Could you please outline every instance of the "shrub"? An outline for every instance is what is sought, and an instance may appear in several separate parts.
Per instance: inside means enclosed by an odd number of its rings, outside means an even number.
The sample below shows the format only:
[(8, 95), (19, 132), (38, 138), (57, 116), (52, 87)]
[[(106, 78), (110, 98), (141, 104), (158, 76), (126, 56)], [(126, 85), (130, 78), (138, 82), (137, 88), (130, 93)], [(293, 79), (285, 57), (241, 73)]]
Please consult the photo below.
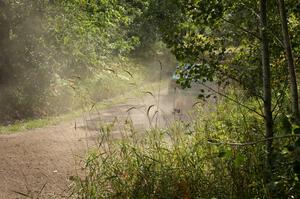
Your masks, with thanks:
[[(74, 196), (80, 198), (293, 198), (297, 197), (297, 179), (290, 162), (292, 161), (291, 154), (284, 156), (282, 152), (286, 143), (295, 141), (295, 139), (281, 140), (275, 140), (273, 179), (264, 180), (264, 161), (265, 155), (264, 142), (256, 142), (263, 139), (263, 118), (241, 106), (237, 106), (234, 102), (224, 99), (220, 99), (217, 104), (207, 103), (204, 108), (198, 105), (197, 117), (194, 121), (184, 122), (178, 121), (165, 129), (152, 129), (142, 133), (135, 130), (130, 122), (124, 125), (125, 132), (120, 140), (112, 139), (111, 128), (100, 128), (100, 147), (89, 154), (85, 166), (87, 175), (74, 181)], [(255, 108), (259, 106), (253, 99), (240, 97), (247, 106)], [(276, 125), (276, 133), (282, 129), (282, 125)]]

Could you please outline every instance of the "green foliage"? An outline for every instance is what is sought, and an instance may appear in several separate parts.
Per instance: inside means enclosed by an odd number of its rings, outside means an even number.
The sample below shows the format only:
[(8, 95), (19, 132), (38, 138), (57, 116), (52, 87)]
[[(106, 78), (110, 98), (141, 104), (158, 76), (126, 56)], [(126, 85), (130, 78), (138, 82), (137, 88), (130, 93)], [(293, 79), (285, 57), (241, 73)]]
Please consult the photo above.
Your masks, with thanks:
[[(204, 76), (214, 80), (220, 84), (226, 84), (226, 82), (236, 83), (242, 86), (245, 91), (251, 96), (256, 96), (259, 100), (262, 96), (262, 79), (260, 49), (260, 35), (258, 26), (259, 22), (259, 10), (257, 2), (251, 1), (243, 1), (237, 0), (228, 2), (220, 0), (212, 1), (191, 1), (189, 2), (177, 0), (169, 0), (165, 1), (152, 1), (149, 7), (148, 13), (152, 13), (152, 21), (156, 22), (158, 27), (158, 31), (162, 39), (172, 51), (176, 57), (182, 64), (178, 71), (182, 76), (182, 83), (184, 87), (189, 86), (194, 81), (202, 82)], [(285, 61), (283, 48), (281, 40), (281, 25), (276, 2), (275, 1), (268, 4), (268, 14), (269, 18), (268, 35), (270, 42), (270, 47), (272, 71), (273, 76), (272, 81), (273, 97), (278, 97), (277, 93), (282, 92), (285, 88), (284, 84), (287, 80), (287, 71), (285, 65)], [(290, 21), (290, 34), (293, 39), (296, 61), (298, 56), (297, 44), (298, 38), (297, 26), (299, 20), (294, 8), (297, 3), (294, 1), (287, 1)], [(186, 64), (195, 65), (192, 70), (184, 67)]]
[[(101, 129), (101, 135), (104, 140), (100, 149), (89, 156), (86, 165), (89, 172), (85, 179), (76, 181), (76, 196), (84, 198), (214, 198), (272, 198), (298, 198), (300, 168), (299, 151), (300, 140), (295, 138), (274, 140), (273, 178), (269, 180), (263, 179), (265, 146), (254, 142), (264, 139), (261, 113), (262, 85), (259, 27), (259, 11), (257, 2), (250, 0), (196, 0), (192, 1), (174, 0), (110, 0), (86, 0), (16, 1), (0, 0), (0, 121), (7, 124), (18, 120), (53, 115), (88, 106), (93, 107), (96, 102), (124, 93), (129, 90), (131, 85), (139, 85), (144, 78), (145, 70), (139, 65), (133, 64), (132, 58), (146, 57), (147, 61), (162, 57), (168, 53), (167, 46), (180, 62), (177, 72), (181, 75), (178, 82), (189, 88), (192, 82), (201, 83), (215, 81), (218, 86), (234, 85), (230, 89), (238, 89), (243, 91), (225, 93), (229, 98), (224, 99), (216, 106), (199, 111), (199, 117), (188, 125), (178, 122), (166, 129), (154, 129), (139, 137), (128, 121), (126, 129), (131, 129), (126, 140), (115, 142), (109, 139), (111, 125)], [(274, 123), (276, 135), (281, 136), (299, 134), (299, 126), (295, 126), (289, 110), (288, 79), (281, 39), (280, 20), (277, 10), (276, 1), (271, 1), (268, 6), (269, 23), (267, 32), (269, 39), (271, 55)], [(299, 3), (295, 0), (286, 0), (289, 20), (289, 26), (295, 58), (295, 64), (299, 64), (300, 42)], [(26, 128), (44, 125), (44, 120), (29, 124)], [(233, 143), (255, 143), (247, 145)]]
[[(139, 37), (132, 34), (132, 23), (141, 15), (142, 3), (117, 0), (113, 1), (60, 1), (4, 1), (5, 6), (1, 12), (0, 21), (3, 19), (8, 25), (0, 28), (0, 34), (9, 35), (0, 41), (0, 67), (0, 82), (1, 86), (0, 107), (0, 122), (9, 123), (20, 120), (59, 114), (78, 107), (83, 99), (89, 101), (102, 100), (128, 90), (130, 83), (136, 83), (144, 77), (145, 68), (132, 62), (134, 61), (128, 59), (130, 53), (139, 43)], [(124, 71), (131, 71), (135, 78), (128, 78)]]
[[(264, 133), (263, 118), (256, 113), (225, 98), (219, 98), (217, 104), (209, 103), (198, 105), (197, 116), (193, 121), (183, 122), (178, 121), (163, 129), (152, 129), (144, 132), (138, 131), (132, 127), (132, 123), (128, 121), (122, 125), (122, 139), (115, 140), (112, 129), (115, 124), (111, 124), (109, 128), (99, 128), (99, 148), (93, 150), (87, 157), (85, 167), (87, 175), (74, 181), (74, 197), (85, 198), (224, 198), (294, 198), (299, 196), (299, 140), (294, 137), (274, 140), (273, 177), (267, 184), (264, 180), (265, 173), (264, 154)], [(275, 126), (276, 135), (290, 135), (297, 132), (299, 127), (291, 125), (290, 118), (284, 115), (280, 115)], [(238, 96), (240, 101), (245, 105), (259, 111), (260, 107), (255, 98), (250, 98), (239, 91), (230, 90), (227, 94), (231, 98)]]

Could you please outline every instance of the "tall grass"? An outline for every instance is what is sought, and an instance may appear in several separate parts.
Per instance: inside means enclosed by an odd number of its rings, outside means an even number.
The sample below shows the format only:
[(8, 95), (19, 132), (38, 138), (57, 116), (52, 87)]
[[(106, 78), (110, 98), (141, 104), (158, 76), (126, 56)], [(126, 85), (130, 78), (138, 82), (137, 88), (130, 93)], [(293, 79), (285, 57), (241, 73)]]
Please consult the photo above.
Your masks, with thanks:
[[(99, 128), (99, 148), (93, 150), (87, 157), (84, 169), (88, 172), (84, 178), (77, 178), (74, 182), (74, 188), (73, 197), (78, 198), (199, 198), (295, 198), (299, 192), (295, 186), (297, 179), (285, 156), (279, 156), (283, 148), (276, 148), (278, 157), (277, 161), (278, 165), (274, 165), (274, 179), (268, 184), (263, 180), (264, 172), (264, 158), (265, 150), (263, 144), (239, 146), (233, 143), (246, 143), (263, 139), (263, 119), (255, 113), (225, 99), (220, 99), (217, 104), (211, 103), (205, 104), (205, 108), (198, 103), (197, 113), (198, 117), (194, 121), (184, 122), (177, 121), (165, 128), (154, 128), (140, 132), (136, 131), (130, 122), (125, 123), (121, 139), (115, 139), (111, 128)], [(248, 105), (259, 109), (259, 105), (252, 98), (239, 98)], [(278, 140), (278, 145), (282, 146), (283, 142)]]

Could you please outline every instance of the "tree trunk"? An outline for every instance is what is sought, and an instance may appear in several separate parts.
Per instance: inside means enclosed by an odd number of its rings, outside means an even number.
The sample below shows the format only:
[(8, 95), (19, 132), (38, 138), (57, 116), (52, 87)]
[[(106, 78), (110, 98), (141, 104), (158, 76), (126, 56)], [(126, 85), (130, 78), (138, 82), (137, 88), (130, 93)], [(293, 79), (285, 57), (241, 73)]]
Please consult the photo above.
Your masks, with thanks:
[[(273, 136), (273, 127), (272, 108), (272, 104), (271, 75), (271, 70), (270, 61), (269, 46), (267, 30), (267, 0), (260, 0), (260, 23), (261, 45), (261, 54), (262, 60), (263, 82), (264, 104), (265, 127), (265, 137), (267, 138), (272, 138)], [(272, 151), (273, 153), (272, 145), (273, 141), (270, 139), (266, 142), (266, 148), (267, 152), (266, 157), (266, 168), (268, 173), (270, 174), (270, 171), (272, 163)], [(270, 177), (270, 175), (267, 176)]]
[(285, 54), (287, 63), (290, 81), (290, 87), (292, 99), (292, 107), (293, 115), (297, 123), (299, 123), (300, 121), (299, 109), (298, 100), (298, 92), (296, 75), (295, 68), (291, 44), (288, 27), (287, 16), (285, 8), (285, 4), (284, 0), (278, 0), (279, 9), (280, 13), (282, 27), (283, 41), (285, 50)]
[(10, 65), (9, 54), (7, 50), (8, 48), (9, 39), (10, 25), (8, 17), (8, 7), (4, 2), (3, 0), (0, 0), (0, 84), (4, 83), (8, 75), (8, 71), (10, 70)]

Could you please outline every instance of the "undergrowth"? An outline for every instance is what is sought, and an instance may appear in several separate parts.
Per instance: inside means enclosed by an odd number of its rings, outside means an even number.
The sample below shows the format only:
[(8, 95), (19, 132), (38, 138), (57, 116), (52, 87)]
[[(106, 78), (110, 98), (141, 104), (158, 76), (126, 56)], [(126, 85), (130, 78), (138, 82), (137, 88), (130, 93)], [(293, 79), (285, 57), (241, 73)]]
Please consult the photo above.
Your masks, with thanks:
[[(288, 143), (293, 143), (295, 139), (275, 140), (273, 178), (265, 182), (264, 177), (264, 161), (265, 153), (264, 142), (256, 142), (263, 139), (263, 118), (255, 112), (226, 99), (219, 99), (217, 103), (198, 103), (197, 116), (192, 122), (177, 121), (165, 128), (154, 128), (140, 132), (136, 131), (130, 121), (125, 124), (121, 139), (112, 138), (111, 126), (102, 127), (99, 131), (99, 148), (92, 150), (87, 157), (84, 170), (88, 173), (84, 178), (78, 177), (74, 182), (73, 197), (78, 198), (203, 198), (295, 198), (299, 197), (298, 179), (292, 167), (293, 155), (285, 149)], [(248, 97), (240, 97), (244, 104), (255, 109), (259, 110), (259, 105), (255, 100)], [(276, 132), (279, 136), (286, 128), (281, 125), (279, 120), (276, 124)]]

